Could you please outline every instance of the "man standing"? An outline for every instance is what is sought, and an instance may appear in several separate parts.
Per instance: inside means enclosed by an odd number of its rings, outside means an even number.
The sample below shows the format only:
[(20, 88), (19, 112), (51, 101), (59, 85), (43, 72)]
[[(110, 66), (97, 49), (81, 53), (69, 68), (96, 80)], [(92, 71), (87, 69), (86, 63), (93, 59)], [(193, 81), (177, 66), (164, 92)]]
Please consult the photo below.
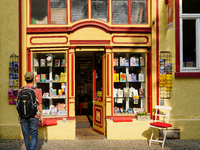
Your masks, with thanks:
[[(43, 123), (42, 108), (42, 102), (41, 93), (40, 89), (36, 88), (33, 88), (34, 78), (34, 74), (31, 72), (27, 72), (24, 76), (26, 83), (26, 85), (19, 90), (17, 103), (16, 106), (19, 113), (21, 119), (20, 119), (22, 131), (26, 148), (28, 150), (35, 150), (37, 144), (38, 134), (39, 118), (41, 122), (41, 124)], [(28, 106), (28, 103), (30, 103), (30, 99), (35, 99), (35, 105), (33, 104)], [(39, 114), (41, 115), (38, 115), (37, 111), (39, 111)], [(32, 92), (35, 94), (30, 94)], [(30, 137), (31, 135), (31, 139), (30, 141)], [(28, 114), (30, 113), (31, 115)], [(20, 92), (21, 90), (21, 94)]]

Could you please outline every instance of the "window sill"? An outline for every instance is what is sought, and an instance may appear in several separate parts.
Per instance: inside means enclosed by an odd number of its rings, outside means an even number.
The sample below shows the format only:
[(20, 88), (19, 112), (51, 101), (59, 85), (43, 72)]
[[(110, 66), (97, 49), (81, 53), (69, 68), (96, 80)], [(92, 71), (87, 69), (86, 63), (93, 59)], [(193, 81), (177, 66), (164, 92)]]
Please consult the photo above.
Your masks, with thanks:
[(187, 78), (188, 76), (188, 78), (193, 77), (200, 77), (200, 72), (176, 72), (175, 75), (176, 78), (180, 78), (183, 77)]

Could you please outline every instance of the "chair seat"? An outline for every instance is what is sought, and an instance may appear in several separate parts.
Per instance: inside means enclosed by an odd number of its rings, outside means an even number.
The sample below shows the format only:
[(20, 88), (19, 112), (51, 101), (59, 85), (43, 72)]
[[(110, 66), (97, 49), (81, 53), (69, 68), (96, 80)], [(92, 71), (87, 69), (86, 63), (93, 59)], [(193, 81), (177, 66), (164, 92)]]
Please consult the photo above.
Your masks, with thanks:
[(160, 122), (153, 122), (155, 123), (150, 123), (150, 125), (158, 127), (167, 128), (168, 127), (172, 127), (172, 125), (168, 123)]

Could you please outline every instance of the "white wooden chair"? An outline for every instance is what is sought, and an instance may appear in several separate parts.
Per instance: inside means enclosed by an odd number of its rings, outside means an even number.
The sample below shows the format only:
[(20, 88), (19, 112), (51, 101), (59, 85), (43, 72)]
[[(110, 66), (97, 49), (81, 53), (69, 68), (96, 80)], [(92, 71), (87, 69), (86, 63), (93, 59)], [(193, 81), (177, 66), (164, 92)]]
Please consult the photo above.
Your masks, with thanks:
[[(148, 125), (152, 130), (151, 138), (150, 138), (149, 142), (149, 146), (150, 146), (152, 141), (154, 142), (158, 142), (162, 143), (162, 148), (164, 148), (164, 145), (166, 138), (167, 131), (168, 127), (173, 127), (171, 126), (173, 125), (169, 124), (169, 120), (170, 112), (172, 109), (172, 107), (162, 106), (155, 105), (157, 106), (155, 106), (156, 112), (155, 119), (153, 123), (151, 123)], [(155, 129), (166, 129), (164, 130), (163, 131), (163, 136), (164, 134), (163, 140), (158, 139), (155, 134), (155, 132), (154, 134)], [(164, 113), (162, 111), (163, 109)], [(161, 120), (162, 118), (162, 122)]]

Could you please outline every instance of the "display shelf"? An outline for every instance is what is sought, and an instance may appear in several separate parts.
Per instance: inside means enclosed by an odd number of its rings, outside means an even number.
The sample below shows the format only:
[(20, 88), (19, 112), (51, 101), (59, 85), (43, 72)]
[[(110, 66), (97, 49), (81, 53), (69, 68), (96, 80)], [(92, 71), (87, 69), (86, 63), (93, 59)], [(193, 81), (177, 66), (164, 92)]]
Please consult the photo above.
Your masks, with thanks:
[[(114, 111), (114, 115), (135, 115), (133, 110), (137, 110), (135, 108), (139, 110), (144, 110), (146, 107), (146, 64), (145, 62), (146, 58), (146, 54), (144, 53), (114, 53), (113, 58), (113, 73), (114, 71), (113, 78), (113, 91)], [(129, 111), (131, 113), (123, 113)]]
[[(64, 116), (62, 115), (58, 115), (61, 109), (65, 116), (67, 115), (66, 112), (66, 94), (66, 83), (67, 85), (66, 72), (67, 68), (66, 63), (66, 57), (65, 53), (52, 53), (54, 54), (48, 53), (33, 53), (33, 70), (35, 77), (35, 79), (34, 86), (37, 87), (41, 90), (42, 94), (43, 108), (43, 115), (46, 117), (53, 117)], [(61, 66), (61, 61), (66, 66)], [(47, 115), (45, 114), (50, 113)]]

